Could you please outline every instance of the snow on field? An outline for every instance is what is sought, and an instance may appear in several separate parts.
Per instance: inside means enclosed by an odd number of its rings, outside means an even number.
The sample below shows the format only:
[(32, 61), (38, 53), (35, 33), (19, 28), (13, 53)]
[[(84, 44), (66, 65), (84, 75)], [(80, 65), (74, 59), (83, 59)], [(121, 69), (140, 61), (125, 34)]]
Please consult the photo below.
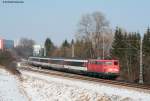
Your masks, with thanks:
[(0, 101), (150, 101), (150, 93), (148, 92), (140, 92), (135, 90), (131, 90), (123, 88), (112, 87), (112, 86), (100, 83), (95, 83), (91, 82), (65, 78), (61, 77), (52, 76), (44, 75), (43, 74), (26, 71), (21, 71), (22, 73), (23, 80), (21, 81), (16, 77), (10, 74), (6, 71), (2, 69), (0, 69)]
[(22, 84), (25, 90), (29, 96), (32, 100), (33, 101), (150, 101), (150, 93), (139, 92), (134, 90), (128, 90), (124, 88), (119, 88), (106, 85), (102, 84), (95, 83), (84, 81), (76, 80), (72, 79), (68, 79), (61, 77), (50, 76), (39, 74), (41, 73), (36, 73), (24, 71), (22, 71), (24, 80)]
[(6, 71), (4, 69), (0, 69), (0, 101), (28, 101), (27, 97), (23, 94), (25, 93), (20, 89), (19, 83), (19, 80), (14, 76), (10, 74)]

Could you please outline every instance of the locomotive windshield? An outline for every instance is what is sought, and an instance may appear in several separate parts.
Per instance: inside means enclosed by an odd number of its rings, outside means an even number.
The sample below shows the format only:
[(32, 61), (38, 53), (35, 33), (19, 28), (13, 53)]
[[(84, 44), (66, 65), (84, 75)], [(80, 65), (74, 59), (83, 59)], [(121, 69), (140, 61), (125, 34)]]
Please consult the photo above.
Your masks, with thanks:
[(112, 65), (114, 63), (110, 62), (104, 62), (105, 65)]

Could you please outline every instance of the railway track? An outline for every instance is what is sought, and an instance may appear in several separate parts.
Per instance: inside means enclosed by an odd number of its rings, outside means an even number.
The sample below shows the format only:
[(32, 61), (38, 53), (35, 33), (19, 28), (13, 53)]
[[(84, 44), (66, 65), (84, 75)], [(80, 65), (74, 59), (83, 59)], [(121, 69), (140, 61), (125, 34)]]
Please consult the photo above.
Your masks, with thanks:
[(41, 73), (49, 75), (53, 75), (63, 77), (75, 79), (83, 80), (91, 82), (101, 83), (110, 84), (114, 86), (127, 87), (125, 88), (140, 90), (144, 91), (145, 90), (149, 92), (150, 92), (150, 85), (145, 85), (132, 83), (120, 82), (122, 81), (109, 80), (97, 78), (90, 77), (76, 74), (74, 74), (63, 72), (52, 70), (43, 69), (27, 68), (20, 68), (20, 70), (30, 71), (35, 72)]

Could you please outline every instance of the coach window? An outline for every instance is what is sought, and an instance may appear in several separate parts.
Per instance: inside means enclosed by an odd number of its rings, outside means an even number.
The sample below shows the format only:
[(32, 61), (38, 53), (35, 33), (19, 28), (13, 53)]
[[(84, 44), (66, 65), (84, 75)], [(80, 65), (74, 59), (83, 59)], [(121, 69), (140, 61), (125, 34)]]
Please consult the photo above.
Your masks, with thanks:
[(45, 59), (40, 59), (40, 62), (44, 62), (47, 63), (49, 61)]
[(67, 62), (67, 65), (74, 66), (83, 66), (84, 64), (84, 62)]

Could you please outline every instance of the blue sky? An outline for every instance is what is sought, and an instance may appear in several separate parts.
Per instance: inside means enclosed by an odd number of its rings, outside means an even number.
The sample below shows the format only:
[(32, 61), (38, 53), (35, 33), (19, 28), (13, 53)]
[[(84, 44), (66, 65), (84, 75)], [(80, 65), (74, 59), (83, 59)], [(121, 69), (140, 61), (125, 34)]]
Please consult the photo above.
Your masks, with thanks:
[(150, 1), (148, 0), (24, 0), (24, 4), (3, 4), (1, 0), (0, 1), (0, 37), (4, 37), (3, 38), (16, 40), (22, 37), (32, 38), (34, 40), (39, 44), (41, 44), (45, 41), (46, 37), (50, 37), (53, 42), (57, 45), (61, 45), (62, 41), (66, 39), (70, 41), (74, 36), (78, 27), (78, 23), (80, 19), (83, 14), (91, 13), (95, 11), (99, 11), (105, 14), (105, 15), (108, 21), (109, 20), (111, 29), (112, 27), (114, 30), (116, 26), (120, 26), (128, 31), (138, 31), (142, 33), (144, 33), (144, 32), (150, 23), (150, 5), (149, 7)]

